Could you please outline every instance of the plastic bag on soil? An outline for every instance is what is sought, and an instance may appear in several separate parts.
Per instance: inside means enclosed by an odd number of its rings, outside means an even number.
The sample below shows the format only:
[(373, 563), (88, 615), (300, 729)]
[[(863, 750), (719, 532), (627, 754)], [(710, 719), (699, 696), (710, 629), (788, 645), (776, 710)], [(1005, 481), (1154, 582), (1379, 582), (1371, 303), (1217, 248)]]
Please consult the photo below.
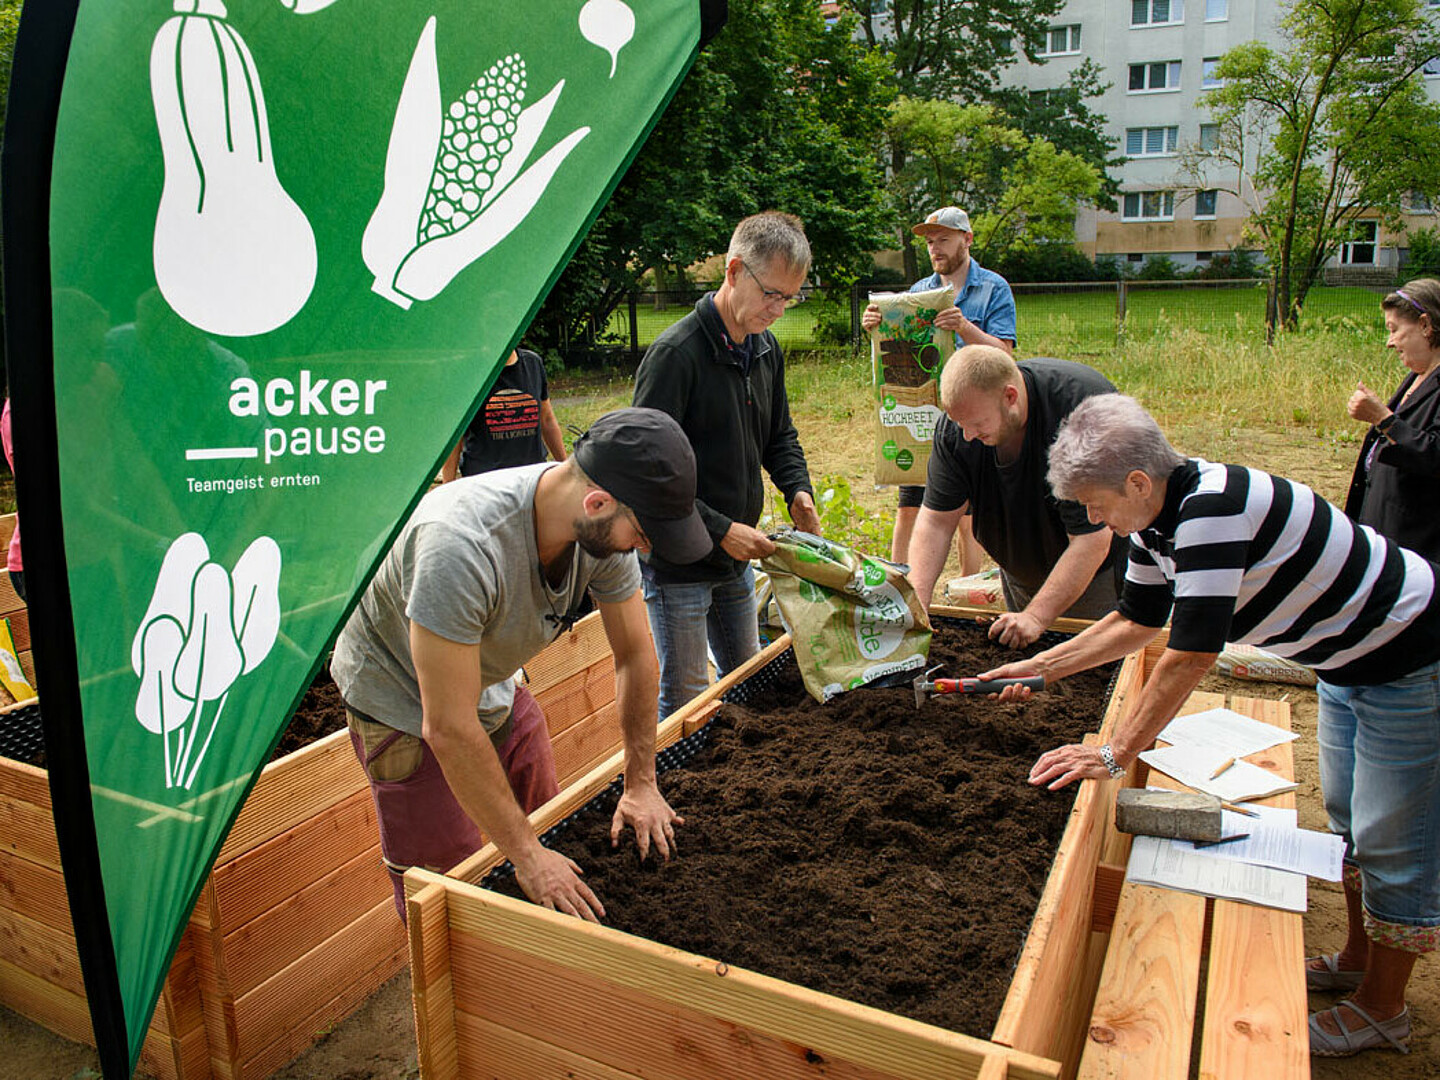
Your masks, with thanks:
[(795, 654), (807, 692), (821, 703), (854, 687), (898, 679), (924, 668), (931, 639), (931, 625), (902, 568), (884, 559), (867, 556), (807, 533), (789, 530), (775, 534), (776, 551), (761, 561), (786, 627), (793, 637)]

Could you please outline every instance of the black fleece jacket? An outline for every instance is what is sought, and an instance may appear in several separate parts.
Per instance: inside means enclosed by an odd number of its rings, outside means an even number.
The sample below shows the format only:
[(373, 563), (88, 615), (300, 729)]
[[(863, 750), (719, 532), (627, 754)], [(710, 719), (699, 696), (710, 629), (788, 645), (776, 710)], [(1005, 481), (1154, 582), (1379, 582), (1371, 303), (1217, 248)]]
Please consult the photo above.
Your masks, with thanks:
[(759, 521), (765, 501), (762, 465), (789, 505), (800, 491), (813, 492), (805, 458), (790, 416), (785, 386), (783, 354), (769, 330), (746, 339), (751, 352), (748, 370), (730, 344), (710, 292), (696, 303), (695, 309), (660, 335), (648, 350), (637, 372), (633, 405), (660, 409), (673, 416), (686, 432), (697, 459), (697, 509), (716, 543), (710, 555), (695, 564), (670, 564), (652, 554), (647, 564), (658, 583), (722, 581), (738, 576), (746, 565), (725, 553), (718, 543), (735, 520), (752, 527)]

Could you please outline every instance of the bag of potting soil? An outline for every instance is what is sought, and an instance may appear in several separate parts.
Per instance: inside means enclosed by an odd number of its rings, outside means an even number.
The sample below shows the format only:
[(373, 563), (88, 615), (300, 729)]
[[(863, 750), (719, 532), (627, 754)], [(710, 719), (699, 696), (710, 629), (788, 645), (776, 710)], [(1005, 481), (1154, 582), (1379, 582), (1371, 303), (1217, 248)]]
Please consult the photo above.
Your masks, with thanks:
[(877, 401), (876, 482), (882, 484), (924, 484), (934, 427), (940, 416), (937, 379), (944, 364), (956, 347), (953, 331), (938, 329), (932, 323), (938, 313), (954, 305), (955, 288), (948, 284), (940, 289), (902, 293), (871, 293), (869, 300), (881, 310), (881, 323), (871, 332), (873, 384)]
[(28, 681), (20, 663), (14, 640), (9, 618), (4, 618), (0, 623), (0, 684), (15, 703), (36, 697), (36, 692)]
[(1308, 686), (1315, 686), (1317, 678), (1313, 670), (1306, 666), (1254, 646), (1233, 643), (1228, 643), (1217, 659), (1217, 667), (1221, 673), (1238, 679)]
[(807, 533), (789, 530), (773, 535), (777, 550), (762, 561), (787, 630), (792, 634), (794, 653), (807, 690), (820, 703), (857, 686), (903, 683), (925, 667), (932, 633), (928, 618), (902, 568), (886, 560), (867, 556)]

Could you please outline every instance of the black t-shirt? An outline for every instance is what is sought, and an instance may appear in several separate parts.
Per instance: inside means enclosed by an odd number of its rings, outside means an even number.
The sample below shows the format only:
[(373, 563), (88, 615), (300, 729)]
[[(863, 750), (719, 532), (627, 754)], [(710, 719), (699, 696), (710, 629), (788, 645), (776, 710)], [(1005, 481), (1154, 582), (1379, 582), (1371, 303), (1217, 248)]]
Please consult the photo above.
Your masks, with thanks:
[(519, 349), (517, 362), (503, 368), (488, 398), (472, 420), (466, 433), (460, 463), (460, 474), (468, 476), (493, 470), (543, 462), (547, 456), (540, 429), (541, 402), (548, 400), (548, 383), (541, 358), (531, 350)]
[[(1085, 508), (1077, 502), (1057, 500), (1047, 483), (1048, 452), (1062, 422), (1079, 402), (1092, 395), (1116, 392), (1108, 379), (1083, 364), (1062, 360), (1037, 358), (1019, 362), (1027, 393), (1028, 413), (1021, 451), (1014, 461), (1000, 465), (995, 449), (977, 440), (965, 441), (959, 425), (943, 414), (935, 429), (925, 488), (924, 505), (936, 511), (954, 511), (969, 502), (977, 540), (1008, 576), (1033, 593), (1041, 587), (1068, 544), (1067, 535), (1083, 535), (1104, 527), (1089, 522)], [(1112, 554), (1098, 573), (1110, 573), (1116, 550), (1112, 544)]]

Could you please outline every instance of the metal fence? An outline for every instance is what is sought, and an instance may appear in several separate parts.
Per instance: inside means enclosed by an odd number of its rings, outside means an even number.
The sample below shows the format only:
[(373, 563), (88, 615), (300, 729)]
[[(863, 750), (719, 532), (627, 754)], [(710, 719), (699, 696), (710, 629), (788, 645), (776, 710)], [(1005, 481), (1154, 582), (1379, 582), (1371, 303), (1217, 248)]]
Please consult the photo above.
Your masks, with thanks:
[[(1019, 349), (1023, 355), (1100, 355), (1130, 343), (1147, 342), (1189, 332), (1215, 337), (1267, 340), (1274, 322), (1274, 300), (1268, 279), (1235, 280), (1123, 281), (1011, 284), (1016, 300)], [(900, 291), (904, 286), (861, 283), (848, 288), (807, 290), (805, 301), (786, 310), (771, 329), (786, 352), (833, 348), (860, 348), (865, 340), (859, 321), (872, 293)], [(705, 289), (631, 293), (603, 328), (592, 327), (582, 340), (565, 343), (566, 362), (583, 357), (636, 361), (660, 333), (688, 313)], [(1349, 329), (1367, 333), (1383, 331), (1379, 300), (1394, 284), (1316, 285), (1308, 294), (1301, 320), (1301, 329)]]

